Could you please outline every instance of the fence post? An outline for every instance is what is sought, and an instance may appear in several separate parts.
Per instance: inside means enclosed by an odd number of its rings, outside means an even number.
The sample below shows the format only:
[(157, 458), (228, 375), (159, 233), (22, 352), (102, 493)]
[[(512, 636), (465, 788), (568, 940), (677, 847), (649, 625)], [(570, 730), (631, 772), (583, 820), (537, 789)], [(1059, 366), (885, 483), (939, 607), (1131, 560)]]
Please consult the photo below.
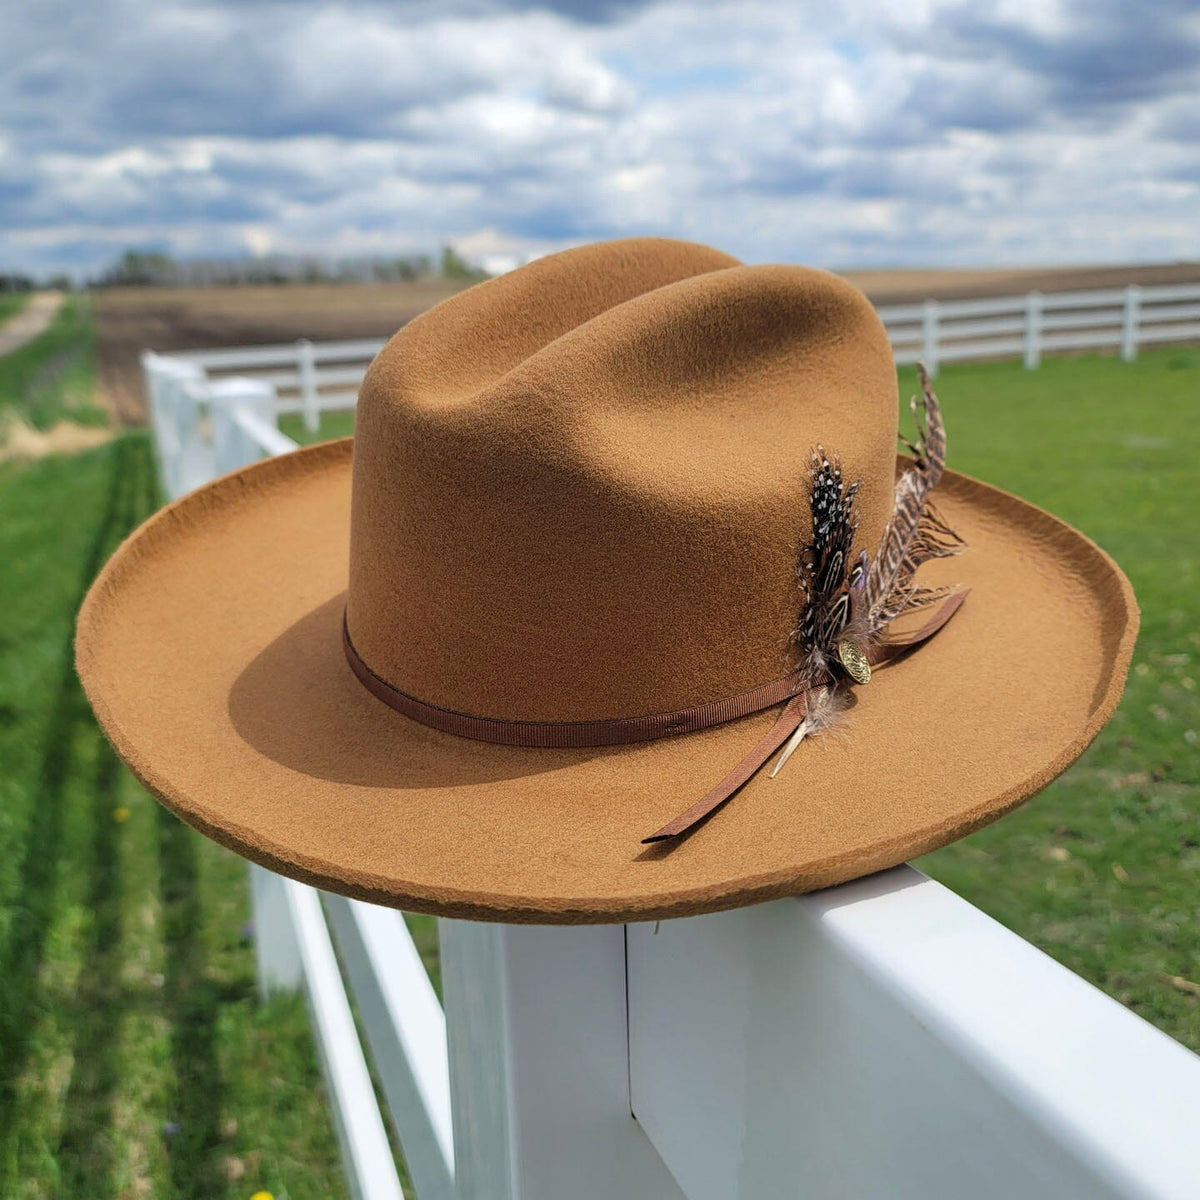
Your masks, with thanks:
[[(260, 995), (265, 997), (275, 990), (294, 991), (302, 986), (304, 975), (302, 953), (288, 896), (287, 879), (255, 864), (249, 864), (256, 964)], [(277, 421), (276, 393), (272, 383), (252, 378), (235, 377), (212, 382), (208, 386), (208, 395), (215, 475), (225, 474), (259, 460), (263, 449), (237, 424), (237, 410), (248, 411), (275, 426)]]
[[(260, 995), (265, 997), (275, 990), (295, 991), (303, 984), (303, 966), (298, 938), (289, 904), (285, 878), (255, 864), (250, 865), (254, 945)], [(257, 379), (235, 377), (209, 383), (208, 393), (213, 445), (214, 473), (219, 476), (257, 461), (261, 454), (260, 448), (244, 434), (233, 417), (237, 408), (245, 408), (274, 424), (277, 418), (274, 386)]]
[(320, 422), (318, 389), (316, 375), (316, 362), (314, 346), (309, 339), (299, 339), (296, 344), (299, 370), (301, 399), (303, 410), (303, 422), (307, 431), (314, 433), (318, 431)]
[(922, 316), (923, 346), (922, 354), (925, 367), (931, 377), (936, 375), (938, 371), (939, 345), (939, 302), (931, 299), (924, 302)]
[(175, 499), (197, 484), (186, 469), (186, 464), (195, 454), (194, 438), (195, 408), (187, 396), (187, 386), (203, 384), (205, 372), (193, 363), (146, 352), (141, 356), (160, 476), (168, 499)]
[(265, 999), (274, 991), (298, 991), (303, 984), (303, 966), (298, 938), (288, 903), (285, 878), (257, 864), (249, 865), (257, 978), (260, 996)]
[(1122, 326), (1121, 356), (1124, 361), (1130, 362), (1136, 359), (1138, 350), (1139, 320), (1141, 297), (1141, 288), (1136, 285), (1128, 285), (1125, 290)]
[(277, 418), (275, 387), (268, 382), (250, 378), (236, 377), (212, 382), (209, 386), (209, 395), (216, 474), (221, 475), (245, 466), (261, 457), (262, 449), (241, 430), (234, 418), (234, 411), (239, 408), (246, 409), (275, 426)]
[(463, 1200), (686, 1200), (630, 1111), (624, 927), (613, 925), (554, 927), (501, 925), (442, 919), (438, 922), (448, 1043), (457, 1194)]
[[(627, 927), (630, 1088), (636, 1118), (689, 1199), (929, 1200), (1190, 1200), (1200, 1193), (1194, 1114), (1200, 1104), (1200, 1064), (1190, 1052), (953, 894), (904, 865), (827, 891), (711, 915)], [(613, 1190), (608, 1195), (643, 1197), (647, 1192)]]
[(1042, 329), (1043, 295), (1037, 290), (1026, 294), (1024, 364), (1027, 370), (1039, 368), (1041, 360), (1041, 335)]

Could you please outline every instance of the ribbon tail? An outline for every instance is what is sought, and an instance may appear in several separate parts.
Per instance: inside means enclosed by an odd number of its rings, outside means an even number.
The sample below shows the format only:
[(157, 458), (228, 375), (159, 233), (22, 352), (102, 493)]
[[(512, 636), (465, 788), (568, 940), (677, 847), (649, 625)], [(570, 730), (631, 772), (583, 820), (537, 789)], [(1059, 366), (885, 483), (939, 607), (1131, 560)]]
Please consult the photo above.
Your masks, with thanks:
[(790, 701), (771, 728), (724, 778), (698, 801), (674, 819), (643, 840), (644, 844), (656, 843), (677, 837), (691, 829), (718, 809), (746, 784), (777, 750), (790, 738), (805, 719), (808, 709), (808, 692), (801, 692)]

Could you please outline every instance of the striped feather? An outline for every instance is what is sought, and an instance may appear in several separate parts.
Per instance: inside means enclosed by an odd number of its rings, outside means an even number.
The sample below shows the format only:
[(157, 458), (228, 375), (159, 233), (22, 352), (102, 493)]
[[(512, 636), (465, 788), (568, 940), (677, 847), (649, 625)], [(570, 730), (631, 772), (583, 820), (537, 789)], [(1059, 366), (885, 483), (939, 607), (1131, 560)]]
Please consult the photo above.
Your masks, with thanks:
[(925, 561), (958, 554), (965, 544), (931, 505), (928, 498), (945, 473), (946, 440), (940, 407), (923, 364), (919, 368), (922, 393), (920, 401), (914, 396), (912, 406), (917, 429), (917, 443), (905, 442), (913, 456), (913, 464), (902, 473), (895, 487), (894, 512), (871, 566), (866, 589), (871, 634), (878, 636), (895, 617), (938, 600), (955, 589), (917, 587), (914, 574)]

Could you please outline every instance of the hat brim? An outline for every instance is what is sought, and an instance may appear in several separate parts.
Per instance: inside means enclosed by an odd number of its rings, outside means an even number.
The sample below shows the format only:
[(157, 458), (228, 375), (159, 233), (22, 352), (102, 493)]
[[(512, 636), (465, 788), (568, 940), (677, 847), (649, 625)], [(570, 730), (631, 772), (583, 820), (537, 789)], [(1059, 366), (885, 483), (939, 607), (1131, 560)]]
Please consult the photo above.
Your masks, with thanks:
[(636, 745), (558, 751), (508, 747), (443, 734), (401, 716), (365, 690), (344, 659), (340, 629), (347, 576), (351, 443), (349, 438), (268, 460), (217, 481), (157, 513), (124, 543), (96, 581), (79, 615), (78, 672), (107, 736), (144, 785), (189, 824), (255, 862), (326, 889), (400, 908), (471, 919), (555, 923), (616, 922), (695, 914), (825, 887), (895, 865), (981, 827), (1037, 792), (1078, 757), (1110, 716), (1120, 696), (1137, 630), (1137, 609), (1129, 583), (1110, 558), (1083, 535), (1032, 505), (967, 477), (949, 472), (938, 489), (938, 506), (971, 547), (961, 557), (922, 568), (933, 582), (964, 582), (972, 594), (950, 625), (919, 651), (875, 674), (837, 730), (803, 747), (774, 780), (763, 770), (717, 815), (678, 844), (646, 848), (640, 839), (710, 789), (774, 720), (774, 709), (703, 732)]

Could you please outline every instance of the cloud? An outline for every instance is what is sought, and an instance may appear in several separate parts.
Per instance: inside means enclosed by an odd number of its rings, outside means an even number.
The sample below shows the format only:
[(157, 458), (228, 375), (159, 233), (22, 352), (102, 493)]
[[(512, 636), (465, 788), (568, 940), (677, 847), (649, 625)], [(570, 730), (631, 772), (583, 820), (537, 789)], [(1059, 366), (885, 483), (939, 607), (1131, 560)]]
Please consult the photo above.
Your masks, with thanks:
[(1121, 0), (1075, 0), (1070, 4), (1048, 7), (1049, 20), (1029, 20), (1030, 10), (989, 12), (977, 6), (952, 11), (940, 32), (940, 44), (977, 60), (988, 59), (1011, 69), (1017, 68), (1044, 81), (1048, 102), (1077, 116), (1120, 111), (1128, 103), (1167, 97), (1182, 87), (1194, 92), (1200, 59), (1200, 21), (1191, 0), (1163, 0), (1150, 6)]
[(129, 245), (157, 245), (182, 255), (288, 251), (343, 255), (431, 250), (447, 238), (496, 260), (600, 237), (656, 232), (705, 240), (748, 258), (847, 264), (1101, 260), (1200, 256), (1194, 212), (1200, 195), (1200, 18), (1185, 0), (1143, 6), (1131, 0), (1001, 0), (985, 9), (964, 0), (847, 0), (837, 8), (812, 0), (659, 0), (600, 3), (445, 0), (326, 4), (308, 0), (95, 0), (41, 0), (37, 6), (0, 0), (0, 268), (94, 270)]

